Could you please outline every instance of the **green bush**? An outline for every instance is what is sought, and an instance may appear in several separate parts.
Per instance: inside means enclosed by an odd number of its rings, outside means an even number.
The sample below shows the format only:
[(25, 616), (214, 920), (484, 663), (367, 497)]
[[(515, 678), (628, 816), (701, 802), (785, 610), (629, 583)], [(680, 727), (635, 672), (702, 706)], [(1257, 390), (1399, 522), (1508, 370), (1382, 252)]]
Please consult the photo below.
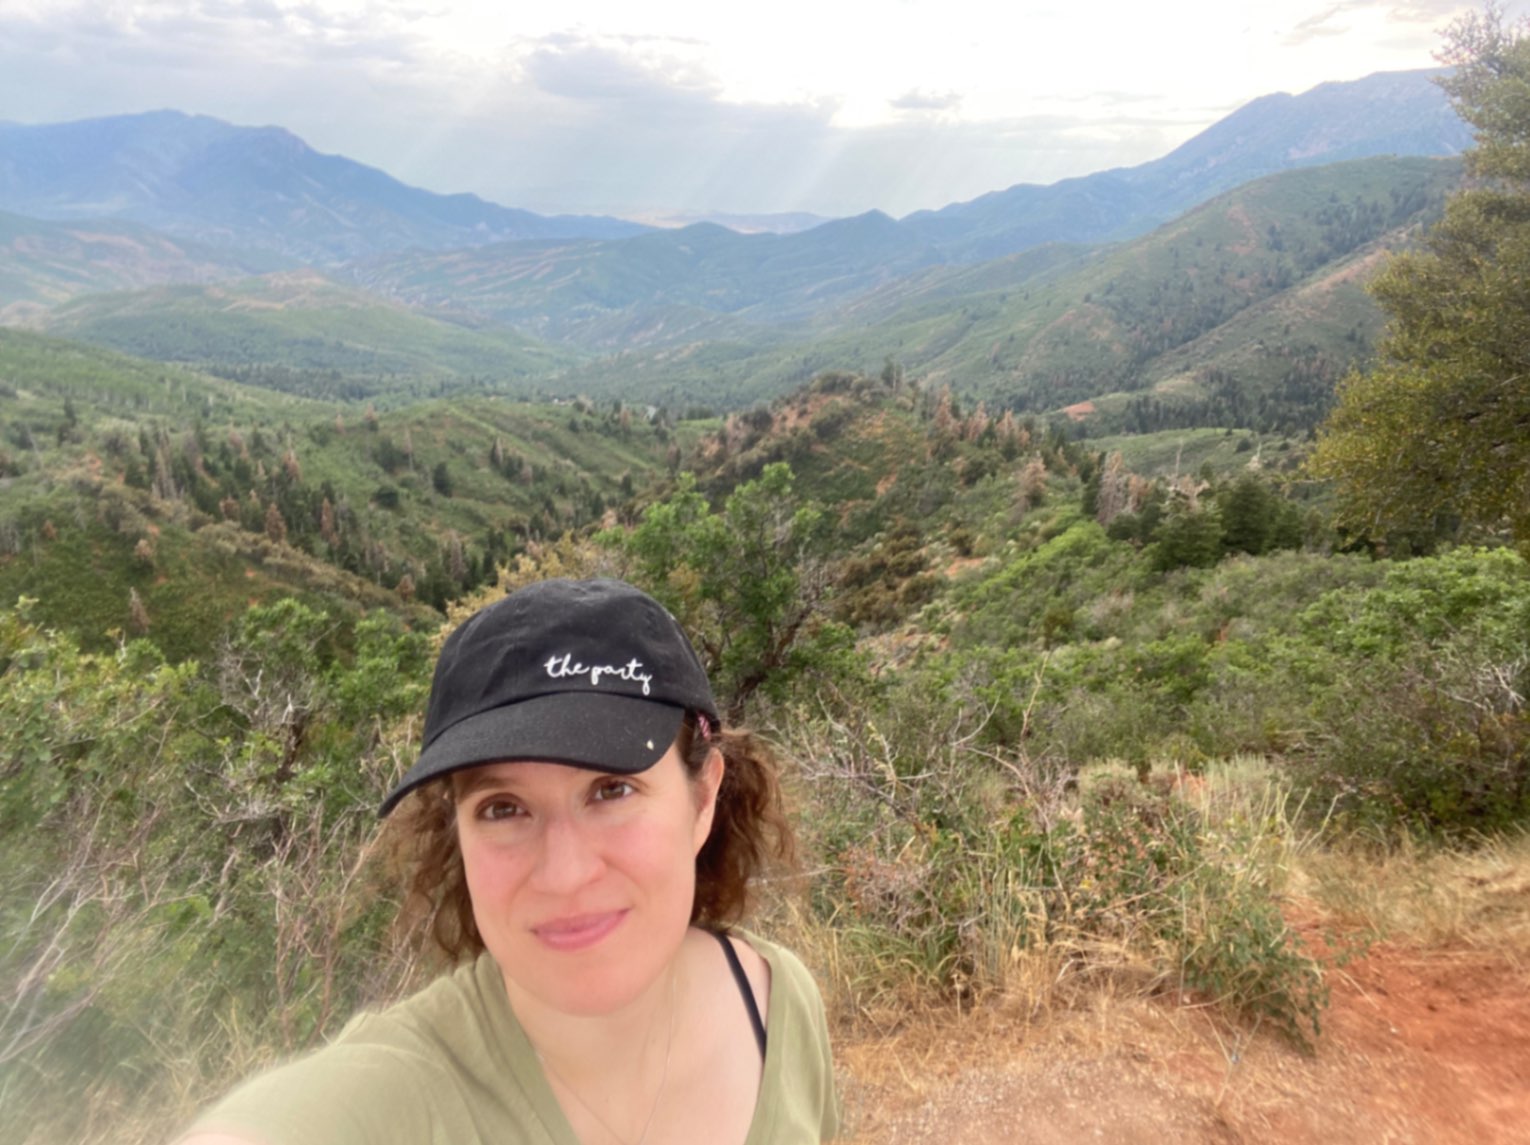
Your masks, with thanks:
[(1312, 689), (1312, 717), (1299, 753), (1299, 772), (1345, 820), (1368, 827), (1404, 825), (1434, 834), (1458, 835), (1495, 830), (1530, 820), (1530, 716), (1524, 701), (1530, 686), (1530, 566), (1512, 550), (1462, 550), (1390, 566), (1381, 584), (1368, 592), (1341, 588), (1324, 596), (1302, 616), (1304, 644), (1287, 646), (1289, 668)]

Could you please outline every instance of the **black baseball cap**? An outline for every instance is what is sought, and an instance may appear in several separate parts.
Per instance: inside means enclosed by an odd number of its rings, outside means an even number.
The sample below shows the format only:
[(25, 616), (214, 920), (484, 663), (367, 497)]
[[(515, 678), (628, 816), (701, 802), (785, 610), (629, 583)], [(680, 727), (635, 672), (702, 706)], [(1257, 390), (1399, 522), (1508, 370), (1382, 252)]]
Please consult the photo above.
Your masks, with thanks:
[(420, 757), (383, 801), (378, 815), (386, 817), (403, 797), (424, 782), (463, 768), (492, 761), (535, 760), (623, 774), (639, 773), (655, 764), (674, 742), (687, 712), (705, 714), (714, 725), (721, 724), (705, 670), (680, 625), (662, 605), (634, 586), (614, 579), (552, 579), (525, 586), (474, 614), (447, 637), (435, 668)]

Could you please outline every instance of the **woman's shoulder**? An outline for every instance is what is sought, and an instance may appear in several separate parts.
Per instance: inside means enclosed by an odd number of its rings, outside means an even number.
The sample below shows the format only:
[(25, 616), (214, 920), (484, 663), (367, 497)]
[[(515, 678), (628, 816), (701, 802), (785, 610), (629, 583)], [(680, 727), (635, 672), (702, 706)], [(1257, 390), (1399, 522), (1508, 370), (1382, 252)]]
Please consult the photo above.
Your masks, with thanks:
[(773, 1009), (778, 995), (786, 1004), (798, 1009), (804, 1008), (821, 1011), (823, 1005), (817, 980), (802, 959), (790, 948), (750, 931), (736, 928), (730, 932), (734, 937), (745, 943), (759, 955), (770, 969), (770, 994)]
[(390, 1045), (402, 1051), (435, 1048), (444, 1039), (461, 1037), (468, 1031), (490, 1027), (497, 1029), (514, 1018), (504, 994), (503, 978), (491, 957), (485, 953), (442, 974), (412, 995), (383, 1008), (365, 1010), (353, 1017), (335, 1039), (333, 1045)]
[(733, 935), (750, 946), (771, 968), (770, 1012), (766, 1030), (769, 1041), (762, 1094), (769, 1093), (769, 1110), (751, 1135), (749, 1141), (828, 1140), (838, 1135), (839, 1110), (825, 1008), (817, 981), (802, 958), (785, 946), (748, 931), (734, 930)]
[(812, 981), (812, 977), (802, 959), (789, 948), (752, 931), (736, 927), (728, 931), (732, 936), (745, 943), (759, 954), (771, 967), (773, 972), (777, 971)]
[(444, 975), (410, 997), (385, 1008), (356, 1015), (325, 1047), (274, 1067), (246, 1081), (194, 1123), (191, 1134), (226, 1133), (236, 1137), (279, 1142), (405, 1140), (414, 1129), (429, 1135), (431, 1119), (465, 1090), (476, 1090), (478, 1079), (506, 1073), (507, 1040), (499, 1000), (493, 995), (498, 973), (491, 960), (488, 969), (472, 962)]
[(379, 1140), (379, 1127), (411, 1125), (421, 1107), (420, 1098), (432, 1091), (434, 1065), (426, 1057), (373, 1040), (356, 1042), (340, 1039), (311, 1053), (282, 1063), (247, 1079), (197, 1119), (184, 1141), (197, 1143), (239, 1140), (288, 1143), (331, 1142), (342, 1145)]

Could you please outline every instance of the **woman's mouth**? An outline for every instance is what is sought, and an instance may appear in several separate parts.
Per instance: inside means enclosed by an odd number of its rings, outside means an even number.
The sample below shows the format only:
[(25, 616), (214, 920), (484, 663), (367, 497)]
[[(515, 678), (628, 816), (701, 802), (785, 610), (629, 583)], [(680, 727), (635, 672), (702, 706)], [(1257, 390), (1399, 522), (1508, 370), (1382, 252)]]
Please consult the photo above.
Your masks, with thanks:
[(533, 934), (545, 945), (557, 951), (568, 952), (582, 950), (599, 942), (616, 928), (625, 918), (627, 910), (617, 910), (605, 912), (571, 916), (550, 920), (532, 927)]

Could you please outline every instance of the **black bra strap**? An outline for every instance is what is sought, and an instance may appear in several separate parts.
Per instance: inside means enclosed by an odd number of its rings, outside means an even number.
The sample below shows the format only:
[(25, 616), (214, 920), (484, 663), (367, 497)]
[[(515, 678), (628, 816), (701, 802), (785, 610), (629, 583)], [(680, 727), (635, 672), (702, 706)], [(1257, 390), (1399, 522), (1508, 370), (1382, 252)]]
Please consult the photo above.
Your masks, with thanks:
[(765, 1026), (760, 1013), (752, 987), (729, 937), (723, 932), (712, 932), (722, 946), (731, 971), (746, 1007), (760, 1052), (762, 1061), (765, 1059), (767, 1042)]

